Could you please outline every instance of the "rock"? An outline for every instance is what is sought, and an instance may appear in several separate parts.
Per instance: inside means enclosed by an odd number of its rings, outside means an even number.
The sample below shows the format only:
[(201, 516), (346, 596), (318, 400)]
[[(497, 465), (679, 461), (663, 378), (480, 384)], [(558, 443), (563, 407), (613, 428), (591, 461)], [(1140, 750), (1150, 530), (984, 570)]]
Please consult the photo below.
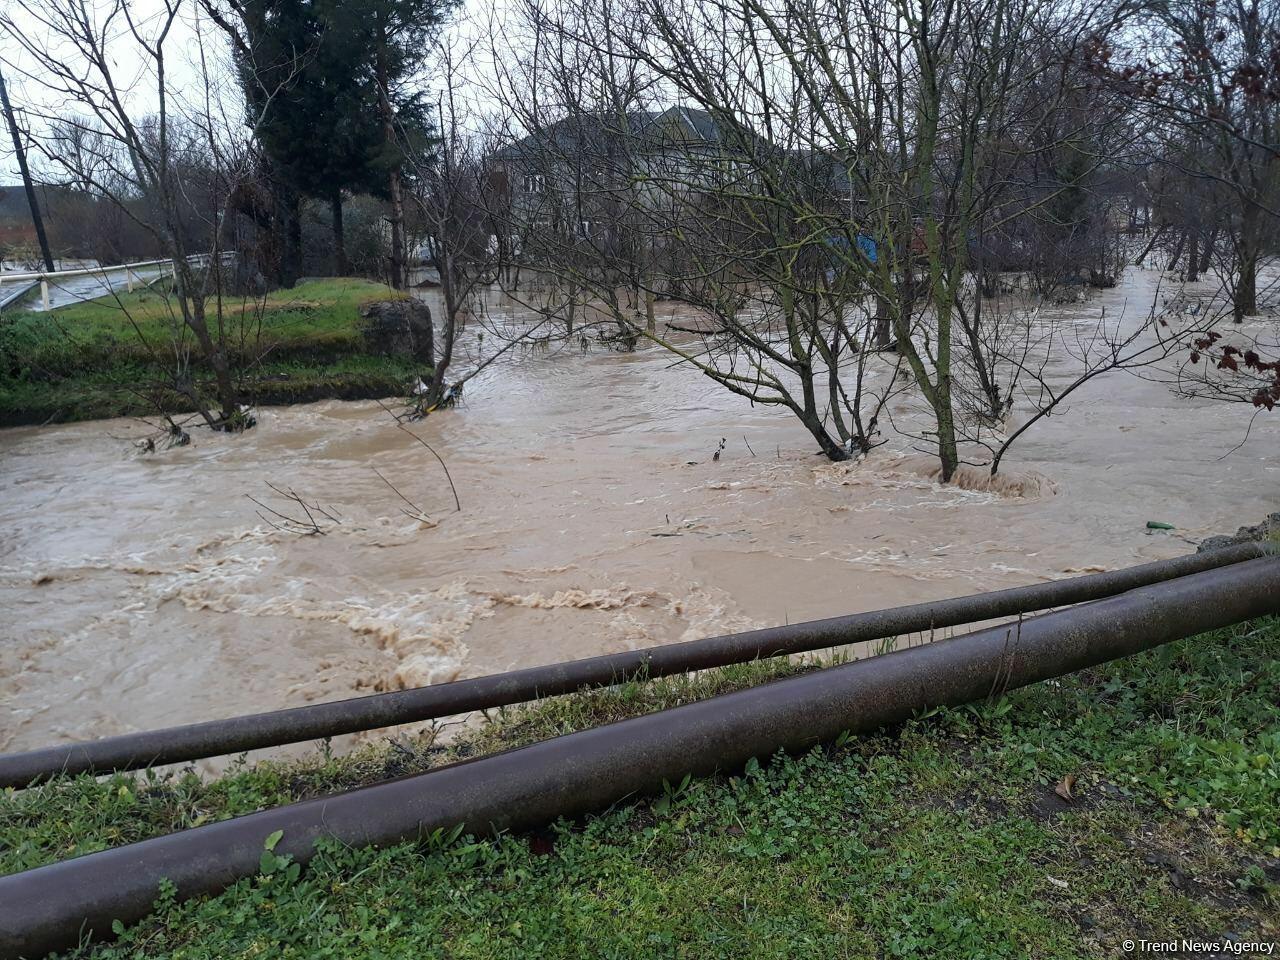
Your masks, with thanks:
[(1202, 553), (1226, 548), (1235, 545), (1239, 542), (1234, 537), (1222, 535), (1217, 535), (1206, 538), (1197, 547), (1197, 553)]
[(372, 301), (362, 306), (359, 311), (364, 324), (362, 332), (371, 352), (387, 355), (408, 354), (428, 365), (433, 364), (433, 332), (432, 317), (428, 304), (413, 298)]
[(1197, 554), (1249, 542), (1258, 542), (1269, 539), (1280, 539), (1280, 512), (1273, 512), (1259, 524), (1240, 527), (1234, 536), (1220, 535), (1208, 537), (1197, 546)]

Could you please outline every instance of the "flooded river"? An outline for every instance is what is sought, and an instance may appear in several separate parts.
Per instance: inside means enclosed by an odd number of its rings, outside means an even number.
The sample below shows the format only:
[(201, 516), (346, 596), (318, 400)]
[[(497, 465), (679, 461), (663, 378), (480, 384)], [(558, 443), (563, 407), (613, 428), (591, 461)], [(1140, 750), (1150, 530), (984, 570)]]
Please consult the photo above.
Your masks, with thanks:
[[(1122, 373), (1101, 378), (1019, 440), (1003, 467), (1024, 496), (938, 485), (928, 477), (930, 461), (906, 438), (894, 438), (861, 464), (829, 464), (794, 419), (730, 395), (650, 345), (628, 354), (574, 347), (518, 357), (469, 384), (465, 404), (412, 427), (448, 462), (462, 504), (459, 513), (437, 461), (374, 403), (329, 402), (260, 412), (258, 428), (238, 438), (197, 433), (189, 447), (140, 456), (128, 441), (144, 428), (124, 420), (0, 431), (0, 748), (12, 750), (471, 676), (558, 660), (1107, 569), (1191, 551), (1193, 541), (1259, 519), (1280, 502), (1280, 417), (1261, 416), (1241, 446), (1251, 410), (1175, 398), (1163, 385)], [(282, 507), (266, 482), (292, 488), (342, 517), (324, 536), (301, 537), (270, 527), (246, 495)], [(1157, 274), (1133, 270), (1125, 283), (1077, 310), (1147, 310)], [(430, 524), (413, 519), (376, 470), (431, 516)], [(1147, 531), (1148, 519), (1175, 524), (1173, 533)]]

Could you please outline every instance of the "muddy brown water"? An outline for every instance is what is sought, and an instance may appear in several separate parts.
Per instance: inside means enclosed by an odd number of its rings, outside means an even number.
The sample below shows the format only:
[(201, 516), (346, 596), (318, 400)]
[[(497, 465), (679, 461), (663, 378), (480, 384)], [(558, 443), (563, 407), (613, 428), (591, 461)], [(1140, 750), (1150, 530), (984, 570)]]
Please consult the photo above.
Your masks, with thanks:
[[(145, 430), (133, 421), (0, 430), (0, 748), (9, 751), (459, 678), (571, 658), (1108, 569), (1188, 552), (1195, 540), (1256, 520), (1280, 503), (1279, 418), (1260, 416), (1242, 446), (1248, 410), (1176, 398), (1162, 384), (1119, 373), (1092, 382), (1063, 412), (1033, 427), (1014, 448), (998, 490), (938, 485), (913, 441), (897, 435), (861, 464), (829, 464), (792, 417), (734, 398), (649, 345), (627, 354), (573, 347), (513, 357), (469, 385), (465, 404), (414, 426), (447, 460), (462, 502), (458, 513), (437, 462), (374, 403), (329, 402), (260, 411), (258, 428), (238, 438), (196, 434), (193, 445), (144, 457), (128, 443)], [(265, 481), (291, 487), (342, 515), (325, 536), (300, 537), (271, 528), (244, 494), (277, 504)], [(1157, 274), (1133, 270), (1122, 285), (1073, 310), (1147, 310)], [(413, 520), (374, 468), (429, 514), (434, 525)], [(1147, 531), (1148, 519), (1175, 524), (1173, 533)]]

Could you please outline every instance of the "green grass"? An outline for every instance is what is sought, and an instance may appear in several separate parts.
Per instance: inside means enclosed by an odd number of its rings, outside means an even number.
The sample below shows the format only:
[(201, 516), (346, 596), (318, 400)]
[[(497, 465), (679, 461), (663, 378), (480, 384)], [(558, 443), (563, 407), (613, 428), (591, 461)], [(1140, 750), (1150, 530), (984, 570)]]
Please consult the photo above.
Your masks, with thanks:
[[(168, 378), (175, 348), (200, 354), (178, 313), (176, 301), (164, 290), (147, 288), (45, 312), (6, 313), (0, 324), (0, 425), (156, 413), (157, 399), (173, 413), (188, 409), (173, 391), (138, 388)], [(370, 300), (401, 296), (383, 285), (351, 277), (311, 281), (258, 298), (224, 299), (221, 314), (231, 361), (248, 401), (260, 404), (281, 404), (333, 397), (349, 399), (402, 393), (416, 369), (409, 357), (375, 355), (363, 335), (358, 308)], [(197, 378), (209, 373), (196, 364)], [(210, 303), (210, 326), (217, 308)]]
[[(760, 758), (735, 775), (694, 781), (585, 820), (493, 839), (441, 835), (379, 851), (326, 844), (305, 871), (281, 861), (217, 897), (178, 904), (171, 890), (158, 890), (156, 912), (113, 943), (77, 953), (93, 957), (819, 957), (1065, 958), (1118, 956), (1124, 938), (1275, 939), (1280, 927), (1280, 620), (1268, 620), (1202, 636), (969, 708), (933, 712), (895, 729), (793, 757)], [(803, 666), (756, 664), (557, 698), (529, 708), (500, 711), (445, 749), (422, 742), (369, 748), (351, 757), (257, 764), (205, 784), (193, 776), (78, 778), (0, 797), (0, 870), (10, 871), (191, 825), (519, 744), (741, 687)], [(1053, 790), (1068, 774), (1076, 777), (1070, 802)]]

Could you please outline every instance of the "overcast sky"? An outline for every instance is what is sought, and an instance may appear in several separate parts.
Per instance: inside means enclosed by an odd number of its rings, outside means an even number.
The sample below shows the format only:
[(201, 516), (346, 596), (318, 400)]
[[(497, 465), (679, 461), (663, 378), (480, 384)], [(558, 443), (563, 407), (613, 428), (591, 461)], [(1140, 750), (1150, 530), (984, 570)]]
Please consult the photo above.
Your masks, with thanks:
[[(203, 95), (202, 76), (209, 75), (216, 109), (232, 124), (240, 118), (242, 98), (231, 73), (227, 42), (217, 27), (203, 14), (197, 0), (180, 0), (179, 14), (166, 43), (169, 92), (196, 108), (193, 98)], [(45, 84), (38, 64), (12, 37), (0, 36), (0, 56), (11, 101), (19, 115), (20, 124), (38, 131), (46, 126), (48, 119), (84, 111)], [(117, 22), (108, 30), (108, 49), (122, 85), (128, 83), (130, 111), (137, 117), (156, 111), (156, 79), (124, 23)], [(56, 39), (39, 20), (24, 11), (24, 5), (38, 11), (43, 0), (0, 0), (27, 40), (45, 49), (56, 51)], [(458, 48), (479, 29), (478, 24), (495, 16), (495, 4), (482, 0), (466, 0), (454, 25), (445, 35)], [(127, 0), (138, 22), (153, 30), (162, 22), (163, 4), (158, 0)], [(0, 138), (0, 182), (11, 184), (20, 180), (8, 130)], [(29, 160), (38, 179), (44, 165), (38, 150), (31, 150)], [(472, 69), (484, 72), (484, 56), (472, 57)], [(100, 14), (111, 8), (106, 2), (95, 5)]]

